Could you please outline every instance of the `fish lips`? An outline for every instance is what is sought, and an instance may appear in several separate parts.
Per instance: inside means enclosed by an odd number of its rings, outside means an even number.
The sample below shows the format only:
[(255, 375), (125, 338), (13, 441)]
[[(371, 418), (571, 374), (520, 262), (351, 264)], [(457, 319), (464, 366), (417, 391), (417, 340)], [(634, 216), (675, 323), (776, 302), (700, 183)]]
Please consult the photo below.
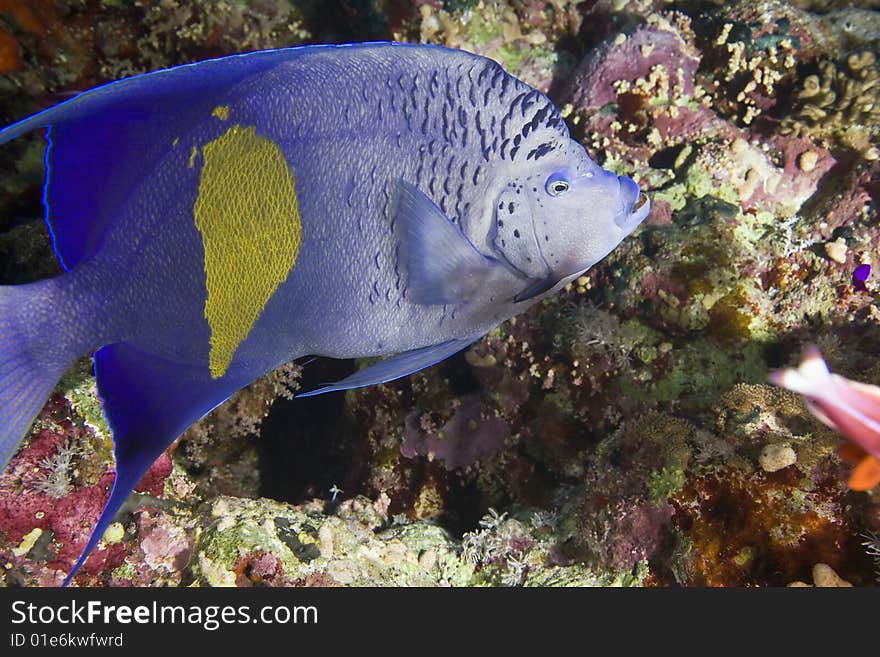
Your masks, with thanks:
[(651, 207), (650, 200), (645, 194), (641, 192), (637, 183), (627, 176), (618, 176), (622, 201), (622, 210), (614, 220), (617, 225), (628, 233), (635, 229), (648, 215)]

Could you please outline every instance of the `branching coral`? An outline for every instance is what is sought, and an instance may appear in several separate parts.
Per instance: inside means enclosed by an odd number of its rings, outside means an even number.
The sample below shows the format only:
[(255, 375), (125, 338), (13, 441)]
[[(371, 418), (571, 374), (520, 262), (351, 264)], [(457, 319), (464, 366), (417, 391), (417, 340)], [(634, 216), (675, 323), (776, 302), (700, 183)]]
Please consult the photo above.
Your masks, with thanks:
[(786, 88), (798, 78), (798, 63), (812, 59), (828, 47), (829, 39), (824, 22), (812, 13), (799, 10), (780, 0), (764, 0), (760, 2), (719, 3), (724, 6), (701, 21), (700, 38), (704, 58), (699, 77), (714, 101), (715, 109), (723, 116), (742, 126), (750, 126), (777, 104), (780, 90)]
[(31, 488), (38, 492), (57, 499), (67, 496), (73, 489), (73, 462), (76, 457), (80, 456), (82, 451), (80, 446), (70, 440), (66, 440), (53, 455), (43, 458), (40, 462), (41, 471), (31, 484)]
[(819, 64), (819, 73), (807, 76), (801, 89), (797, 92), (793, 113), (782, 121), (782, 132), (788, 134), (808, 135), (826, 142), (838, 142), (859, 152), (868, 160), (877, 160), (880, 155), (876, 144), (880, 138), (880, 70), (874, 53), (866, 51), (850, 55), (843, 63), (824, 60)]
[(493, 565), (503, 567), (503, 571), (499, 574), (499, 582), (507, 587), (521, 585), (528, 569), (528, 563), (525, 556), (532, 542), (525, 528), (519, 521), (507, 518), (507, 513), (498, 514), (494, 509), (490, 508), (488, 513), (479, 521), (481, 529), (464, 535), (462, 542), (462, 557), (466, 562), (482, 567)]
[(795, 72), (796, 60), (794, 54), (798, 48), (796, 40), (784, 34), (769, 33), (756, 38), (740, 40), (730, 35), (740, 31), (734, 28), (744, 27), (733, 22), (726, 22), (713, 45), (723, 47), (726, 55), (726, 66), (721, 77), (724, 89), (731, 98), (723, 99), (717, 98), (719, 108), (738, 118), (744, 125), (748, 125), (770, 105), (777, 92), (778, 83)]

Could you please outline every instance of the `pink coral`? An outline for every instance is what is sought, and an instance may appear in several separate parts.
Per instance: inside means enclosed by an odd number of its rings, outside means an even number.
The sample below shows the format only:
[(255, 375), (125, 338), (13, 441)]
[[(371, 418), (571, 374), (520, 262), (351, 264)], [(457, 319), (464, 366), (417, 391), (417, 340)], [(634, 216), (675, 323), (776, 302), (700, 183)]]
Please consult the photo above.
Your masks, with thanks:
[(155, 515), (145, 510), (140, 514), (139, 525), (139, 535), (141, 539), (141, 546), (146, 564), (154, 570), (164, 568), (171, 573), (177, 573), (185, 567), (191, 555), (193, 546), (190, 538), (182, 527), (169, 522), (162, 514)]
[(584, 111), (593, 111), (611, 103), (619, 102), (615, 83), (620, 80), (632, 82), (640, 78), (648, 78), (652, 70), (658, 66), (668, 67), (674, 65), (675, 69), (671, 71), (673, 85), (681, 88), (683, 95), (692, 96), (694, 92), (694, 77), (700, 62), (699, 52), (676, 31), (652, 27), (642, 27), (623, 40), (618, 39), (607, 42), (594, 51), (581, 65), (571, 79), (572, 102), (577, 109)]
[[(40, 414), (40, 420), (50, 427), (36, 432), (14, 458), (0, 478), (0, 556), (22, 575), (22, 581), (27, 583), (29, 574), (37, 571), (37, 562), (45, 564), (45, 572), (37, 576), (42, 584), (59, 585), (63, 576), (76, 561), (109, 494), (114, 476), (111, 461), (102, 459), (103, 454), (85, 447), (94, 439), (91, 429), (69, 419), (71, 412), (68, 400), (56, 395)], [(120, 566), (132, 550), (132, 545), (124, 542), (96, 546), (80, 571), (79, 583), (99, 583), (99, 575)], [(68, 471), (63, 474), (68, 487), (58, 487), (57, 494), (49, 495), (38, 485), (40, 476), (45, 476), (45, 466), (60, 449), (75, 449), (75, 456), (67, 463)], [(154, 463), (136, 489), (154, 496), (161, 495), (165, 480), (171, 472), (171, 460), (165, 453)], [(40, 530), (40, 544), (23, 554), (13, 552), (33, 530)]]

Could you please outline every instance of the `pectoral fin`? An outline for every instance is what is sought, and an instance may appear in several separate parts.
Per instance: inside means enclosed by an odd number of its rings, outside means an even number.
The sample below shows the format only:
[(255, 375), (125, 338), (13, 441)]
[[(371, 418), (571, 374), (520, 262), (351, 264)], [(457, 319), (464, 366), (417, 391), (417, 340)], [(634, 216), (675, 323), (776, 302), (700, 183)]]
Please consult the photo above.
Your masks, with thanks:
[(469, 300), (501, 265), (496, 261), (485, 256), (476, 249), (456, 224), (452, 222), (432, 200), (414, 186), (401, 180), (398, 192), (397, 218), (401, 233), (400, 242), (400, 258), (407, 275), (407, 300), (423, 305), (436, 305), (460, 303)]
[(513, 297), (513, 301), (517, 303), (529, 300), (542, 294), (553, 288), (559, 281), (554, 276), (542, 279), (528, 279), (528, 284), (517, 294)]
[(297, 397), (307, 397), (330, 392), (358, 388), (391, 381), (408, 375), (437, 363), (460, 351), (475, 341), (479, 336), (459, 339), (455, 339), (434, 345), (401, 353), (378, 362), (355, 373), (333, 384), (312, 391), (297, 395)]

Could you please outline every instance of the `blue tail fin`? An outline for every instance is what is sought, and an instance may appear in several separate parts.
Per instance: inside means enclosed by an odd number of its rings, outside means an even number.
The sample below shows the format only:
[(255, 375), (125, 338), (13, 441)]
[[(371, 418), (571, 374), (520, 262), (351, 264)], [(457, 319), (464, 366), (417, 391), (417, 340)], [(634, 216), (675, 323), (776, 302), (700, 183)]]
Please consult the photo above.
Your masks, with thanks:
[[(113, 434), (116, 476), (112, 490), (86, 546), (63, 583), (68, 584), (98, 541), (129, 493), (156, 458), (189, 426), (250, 381), (226, 376), (215, 380), (206, 368), (179, 365), (142, 353), (124, 342), (103, 346), (94, 356), (98, 388)], [(77, 358), (97, 345), (108, 341), (101, 328), (90, 325), (94, 311), (70, 289), (81, 285), (75, 272), (34, 284), (0, 288), (0, 465), (5, 468), (60, 377)], [(86, 317), (83, 323), (76, 322), (77, 317)]]
[(61, 330), (54, 323), (64, 321), (57, 318), (58, 314), (49, 311), (57, 285), (54, 279), (33, 284), (9, 287), (0, 286), (0, 471), (5, 469), (58, 380), (75, 359), (88, 349), (88, 345), (77, 351), (78, 347), (71, 344), (70, 331)]

